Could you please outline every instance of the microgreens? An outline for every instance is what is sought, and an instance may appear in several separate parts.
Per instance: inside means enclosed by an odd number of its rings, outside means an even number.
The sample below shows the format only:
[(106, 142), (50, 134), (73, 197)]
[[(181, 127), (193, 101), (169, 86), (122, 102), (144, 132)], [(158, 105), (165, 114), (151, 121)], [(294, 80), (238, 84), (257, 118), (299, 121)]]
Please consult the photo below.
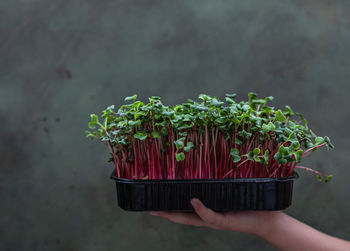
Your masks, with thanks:
[[(318, 178), (322, 180), (324, 175), (310, 168), (297, 165), (305, 155), (323, 146), (330, 148), (334, 147), (327, 136), (321, 137), (309, 129), (306, 119), (299, 113), (295, 113), (290, 106), (286, 105), (284, 110), (268, 106), (266, 102), (274, 100), (272, 96), (259, 99), (256, 93), (250, 92), (248, 101), (236, 102), (236, 94), (226, 94), (225, 99), (227, 105), (216, 97), (211, 97), (204, 94), (198, 96), (199, 101), (188, 99), (186, 103), (173, 106), (162, 105), (161, 98), (156, 96), (150, 97), (148, 104), (137, 100), (137, 95), (124, 98), (126, 103), (116, 111), (113, 105), (106, 108), (102, 113), (102, 123), (96, 114), (91, 114), (91, 120), (89, 124), (90, 131), (86, 131), (86, 137), (97, 138), (109, 147), (118, 177), (134, 179), (168, 179), (237, 178), (282, 177), (291, 176), (295, 168), (299, 168), (316, 173)], [(329, 181), (332, 176), (326, 176), (325, 181)]]

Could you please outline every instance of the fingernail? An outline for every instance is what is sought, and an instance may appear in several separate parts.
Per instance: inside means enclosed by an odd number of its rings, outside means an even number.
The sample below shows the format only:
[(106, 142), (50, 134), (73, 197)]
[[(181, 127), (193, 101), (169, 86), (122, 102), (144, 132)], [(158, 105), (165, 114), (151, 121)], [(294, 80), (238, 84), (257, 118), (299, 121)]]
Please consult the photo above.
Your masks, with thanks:
[(193, 207), (197, 207), (198, 205), (198, 203), (196, 199), (195, 198), (191, 200), (191, 203)]
[(154, 216), (158, 216), (158, 213), (153, 211), (151, 211), (150, 214)]

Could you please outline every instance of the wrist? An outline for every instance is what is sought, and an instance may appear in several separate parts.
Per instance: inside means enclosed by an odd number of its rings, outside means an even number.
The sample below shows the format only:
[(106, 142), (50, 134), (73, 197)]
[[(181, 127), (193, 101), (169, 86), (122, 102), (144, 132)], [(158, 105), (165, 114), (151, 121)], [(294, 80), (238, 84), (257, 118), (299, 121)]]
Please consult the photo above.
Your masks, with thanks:
[(255, 229), (254, 229), (252, 233), (261, 238), (267, 240), (274, 234), (274, 232), (278, 231), (279, 225), (283, 220), (285, 217), (289, 217), (286, 214), (281, 211), (270, 211), (272, 212), (267, 212), (260, 220)]

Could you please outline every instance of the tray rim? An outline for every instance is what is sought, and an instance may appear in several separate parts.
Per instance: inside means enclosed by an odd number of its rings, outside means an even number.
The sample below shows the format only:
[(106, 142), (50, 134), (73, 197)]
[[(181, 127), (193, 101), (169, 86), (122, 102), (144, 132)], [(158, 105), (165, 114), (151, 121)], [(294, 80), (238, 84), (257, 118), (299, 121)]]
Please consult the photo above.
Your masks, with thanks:
[(175, 184), (184, 183), (239, 183), (262, 183), (281, 182), (285, 182), (300, 178), (299, 177), (298, 172), (294, 171), (292, 176), (275, 178), (252, 178), (218, 179), (150, 179), (132, 179), (120, 178), (116, 177), (116, 172), (115, 168), (110, 176), (111, 180), (112, 179), (119, 183), (142, 184), (147, 184), (158, 183), (156, 184), (165, 183), (177, 183)]

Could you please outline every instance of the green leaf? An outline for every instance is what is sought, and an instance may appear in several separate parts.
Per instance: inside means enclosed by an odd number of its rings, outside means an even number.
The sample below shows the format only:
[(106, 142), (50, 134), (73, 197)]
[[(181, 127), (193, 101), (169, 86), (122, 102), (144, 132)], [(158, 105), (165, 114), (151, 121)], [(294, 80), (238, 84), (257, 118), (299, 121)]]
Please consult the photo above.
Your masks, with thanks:
[(145, 116), (146, 114), (142, 112), (138, 112), (134, 114), (134, 119), (136, 120), (141, 116)]
[(282, 158), (278, 160), (278, 163), (283, 165), (287, 164), (287, 160), (284, 158)]
[(322, 181), (323, 179), (321, 175), (317, 174), (316, 176), (318, 180), (318, 181)]
[(326, 140), (322, 137), (316, 137), (315, 139), (316, 145), (319, 145), (324, 143), (325, 141)]
[(194, 144), (190, 141), (188, 141), (186, 147), (184, 147), (184, 151), (189, 152), (194, 146)]
[(102, 117), (105, 118), (110, 114), (113, 113), (115, 107), (116, 106), (112, 105), (108, 107), (104, 110), (103, 109), (103, 113)]
[(260, 154), (261, 150), (258, 148), (254, 148), (253, 152), (255, 156), (256, 155)]
[(168, 134), (168, 129), (166, 127), (162, 127), (161, 132), (162, 135), (167, 136)]
[(160, 138), (161, 137), (157, 131), (153, 131), (151, 134), (153, 138)]
[(152, 104), (153, 101), (159, 101), (162, 99), (158, 96), (151, 96), (149, 99), (149, 100)]
[(243, 134), (241, 135), (247, 138), (250, 138), (252, 135), (253, 134), (248, 132), (244, 130), (240, 132)]
[(250, 101), (255, 100), (253, 99), (257, 99), (257, 94), (254, 92), (249, 92), (248, 95)]
[(95, 114), (92, 114), (90, 115), (91, 119), (90, 123), (88, 125), (90, 129), (95, 129), (96, 124), (97, 124), (99, 123), (98, 118), (99, 117)]
[(138, 132), (134, 134), (134, 138), (142, 141), (146, 139), (147, 137), (147, 133), (145, 132)]
[(334, 148), (334, 146), (331, 142), (328, 136), (325, 136), (324, 139), (327, 144), (330, 148)]
[(308, 141), (305, 143), (305, 147), (308, 149), (314, 147), (314, 144), (312, 142)]
[(275, 131), (276, 130), (276, 126), (273, 124), (275, 123), (269, 122), (268, 127), (269, 127), (269, 131)]
[(281, 145), (278, 150), (279, 153), (282, 154), (284, 153), (285, 149), (284, 145)]
[(96, 136), (89, 131), (87, 130), (86, 129), (85, 134), (86, 138), (94, 137)]
[(329, 175), (325, 178), (327, 179), (324, 181), (328, 183), (333, 177), (333, 175)]
[(303, 150), (301, 149), (299, 150), (294, 153), (295, 159), (296, 162), (300, 162), (302, 158), (303, 152)]
[(265, 101), (273, 101), (274, 99), (274, 97), (273, 96), (269, 96), (265, 98)]
[(135, 120), (137, 121), (129, 120), (128, 123), (129, 125), (134, 126), (140, 126), (141, 124), (141, 120)]
[(294, 152), (294, 149), (289, 149), (289, 147), (284, 147), (283, 151), (282, 152), (283, 157), (289, 156), (288, 155), (292, 152), (290, 151)]
[(263, 124), (262, 127), (263, 132), (265, 133), (269, 132), (269, 128), (267, 124)]
[(295, 150), (299, 149), (300, 147), (300, 143), (297, 141), (292, 141), (291, 147)]
[(239, 150), (237, 148), (233, 148), (232, 150), (231, 148), (231, 153), (232, 159), (234, 163), (238, 162), (242, 159), (241, 158), (239, 155)]
[(187, 132), (185, 131), (181, 132), (178, 133), (179, 136), (183, 136), (183, 137), (187, 136)]
[(235, 94), (225, 94), (225, 96), (233, 99), (236, 98), (237, 95)]
[(230, 110), (231, 114), (237, 114), (238, 112), (237, 104), (233, 104), (230, 106)]
[(211, 99), (211, 97), (207, 95), (203, 94), (200, 94), (198, 97), (198, 99), (205, 101), (207, 101)]
[(210, 101), (210, 105), (214, 106), (219, 107), (225, 103), (220, 101), (216, 98), (214, 98)]
[(254, 155), (253, 159), (254, 157), (254, 161), (259, 162), (260, 160), (259, 156), (255, 155)]
[(278, 151), (274, 156), (275, 161), (276, 160), (280, 160), (282, 158), (282, 154)]
[(195, 102), (195, 101), (191, 99), (187, 99), (187, 103), (192, 104), (196, 103)]
[(265, 100), (263, 99), (256, 99), (251, 101), (253, 102), (251, 103), (256, 104), (265, 104)]
[(275, 119), (281, 122), (285, 122), (286, 121), (286, 117), (285, 116), (280, 109), (276, 111), (275, 115)]
[(178, 162), (181, 161), (185, 160), (185, 155), (182, 151), (181, 153), (176, 153), (176, 159)]
[(240, 145), (243, 143), (240, 139), (236, 138), (235, 139), (235, 144)]
[(184, 142), (185, 138), (183, 137), (175, 141), (174, 142), (174, 143), (176, 147), (176, 149), (182, 149), (184, 146)]
[(295, 113), (296, 116), (297, 114), (298, 118), (299, 116), (302, 122), (303, 120), (305, 128), (308, 129), (308, 122), (307, 121), (301, 113)]
[(285, 106), (286, 110), (284, 113), (286, 116), (290, 116), (294, 115), (294, 112), (289, 105), (287, 105)]
[(242, 110), (246, 112), (247, 111), (251, 108), (250, 107), (248, 104), (244, 104), (242, 107)]
[(269, 124), (263, 124), (262, 126), (262, 130), (266, 133), (270, 131), (274, 131), (276, 130), (276, 126), (271, 122), (267, 123)]
[(246, 154), (244, 155), (246, 156), (248, 160), (253, 161), (254, 161), (254, 155), (253, 151), (251, 151)]
[(124, 102), (133, 101), (135, 101), (137, 97), (137, 94), (134, 94), (136, 95), (126, 97), (124, 100)]
[(225, 101), (230, 104), (234, 104), (235, 102), (232, 98), (228, 97), (225, 97)]
[(311, 135), (311, 136), (316, 138), (317, 136), (310, 128), (309, 131)]

